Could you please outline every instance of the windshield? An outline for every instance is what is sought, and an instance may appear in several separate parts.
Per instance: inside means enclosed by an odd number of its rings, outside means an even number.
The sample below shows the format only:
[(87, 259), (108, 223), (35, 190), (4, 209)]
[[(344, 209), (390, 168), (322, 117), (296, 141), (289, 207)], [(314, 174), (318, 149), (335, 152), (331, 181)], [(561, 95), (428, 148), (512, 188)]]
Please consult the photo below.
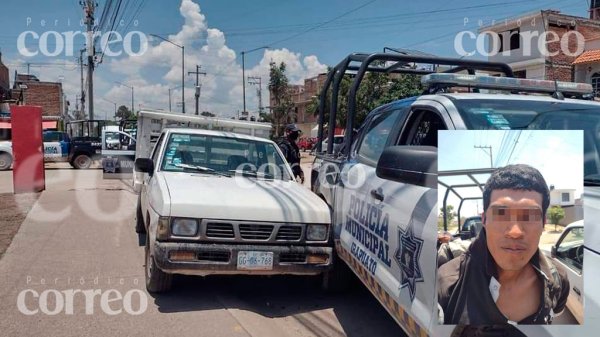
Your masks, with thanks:
[(191, 134), (173, 133), (169, 137), (162, 163), (160, 170), (174, 172), (191, 172), (231, 174), (242, 174), (253, 177), (286, 180), (292, 179), (288, 173), (285, 162), (278, 152), (273, 144), (265, 142), (238, 138)]
[(454, 103), (462, 117), (468, 129), (480, 130), (495, 129), (503, 130), (512, 129), (543, 130), (584, 130), (584, 178), (586, 186), (600, 186), (600, 106), (590, 104), (554, 101), (541, 101), (473, 99), (453, 99)]

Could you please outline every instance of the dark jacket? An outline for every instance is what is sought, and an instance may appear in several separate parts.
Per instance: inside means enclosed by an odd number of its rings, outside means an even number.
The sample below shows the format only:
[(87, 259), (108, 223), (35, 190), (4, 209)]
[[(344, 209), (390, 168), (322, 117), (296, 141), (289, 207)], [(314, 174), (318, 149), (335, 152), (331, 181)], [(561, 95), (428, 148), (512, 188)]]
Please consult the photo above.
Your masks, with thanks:
[(286, 137), (280, 139), (277, 143), (281, 150), (285, 158), (290, 165), (291, 166), (294, 177), (298, 177), (304, 174), (303, 173), (300, 164), (300, 151), (298, 146), (295, 141), (291, 141)]
[[(490, 281), (492, 276), (498, 279), (495, 263), (487, 247), (485, 229), (482, 229), (478, 236), (470, 246), (467, 252), (441, 266), (438, 270), (438, 301), (444, 312), (444, 324), (471, 324), (475, 325), (504, 324), (509, 322), (497, 307), (489, 290)], [(543, 292), (540, 296), (542, 300), (537, 312), (516, 323), (521, 324), (551, 324), (552, 318), (551, 312), (560, 313), (565, 307), (570, 287), (568, 279), (564, 271), (556, 266), (538, 250), (530, 261), (543, 285)]]

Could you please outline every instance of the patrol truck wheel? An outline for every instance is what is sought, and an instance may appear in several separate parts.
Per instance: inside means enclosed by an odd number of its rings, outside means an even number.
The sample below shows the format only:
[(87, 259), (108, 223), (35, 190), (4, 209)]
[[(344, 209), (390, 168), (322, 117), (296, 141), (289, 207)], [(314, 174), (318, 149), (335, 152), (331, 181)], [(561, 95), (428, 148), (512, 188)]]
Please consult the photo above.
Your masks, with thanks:
[(11, 155), (5, 153), (1, 153), (3, 154), (0, 154), (0, 171), (6, 170), (10, 169), (10, 168), (12, 164), (12, 159)]
[(135, 229), (136, 233), (145, 233), (146, 231), (143, 218), (141, 206), (141, 196), (138, 197), (136, 216), (136, 222)]
[(80, 154), (75, 157), (72, 164), (74, 168), (79, 169), (87, 169), (91, 166), (92, 160), (90, 157), (84, 154)]
[(158, 293), (165, 292), (171, 289), (172, 285), (172, 275), (165, 273), (157, 267), (155, 263), (154, 258), (150, 253), (150, 239), (149, 235), (146, 235), (145, 252), (145, 273), (146, 287), (149, 292), (154, 293)]
[(346, 264), (344, 261), (335, 256), (334, 264), (332, 269), (322, 275), (321, 281), (321, 285), (322, 289), (328, 292), (344, 292), (350, 290), (356, 283), (356, 278), (354, 274)]

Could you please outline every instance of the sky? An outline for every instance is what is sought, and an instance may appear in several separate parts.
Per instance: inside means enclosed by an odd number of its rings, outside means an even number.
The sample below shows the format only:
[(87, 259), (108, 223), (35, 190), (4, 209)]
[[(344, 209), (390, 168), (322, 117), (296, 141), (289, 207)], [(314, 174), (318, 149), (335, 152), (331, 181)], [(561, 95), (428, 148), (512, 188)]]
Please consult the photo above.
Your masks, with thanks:
[[(440, 131), (438, 144), (438, 171), (444, 171), (466, 169), (490, 168), (490, 162), (489, 149), (478, 148), (491, 146), (493, 168), (505, 166), (509, 164), (527, 164), (539, 170), (544, 177), (548, 185), (553, 185), (557, 189), (575, 189), (575, 198), (580, 198), (583, 191), (583, 132), (581, 131), (505, 130), (474, 130), (470, 131)], [(479, 201), (465, 201), (460, 216), (471, 216), (483, 212), (483, 202)], [(474, 182), (465, 177), (440, 177), (440, 181), (448, 184), (469, 184)], [(475, 188), (462, 188), (460, 193), (464, 197), (481, 196), (481, 192)], [(440, 209), (446, 189), (439, 185), (438, 196), (438, 201)], [(459, 199), (451, 195), (447, 200), (457, 211), (459, 204)], [(474, 176), (478, 181), (485, 183), (490, 174)]]
[[(457, 56), (454, 46), (454, 37), (462, 30), (476, 31), (480, 25), (543, 9), (556, 9), (568, 14), (587, 16), (588, 0), (486, 0), (465, 0), (459, 1), (433, 0), (426, 2), (391, 0), (169, 0), (123, 0), (123, 25), (116, 24), (115, 30), (124, 36), (130, 33), (157, 34), (185, 47), (185, 90), (187, 111), (192, 111), (194, 106), (195, 76), (188, 76), (187, 72), (196, 70), (198, 64), (207, 75), (201, 77), (200, 111), (207, 110), (224, 117), (235, 116), (242, 108), (242, 52), (265, 46), (270, 47), (245, 54), (246, 76), (261, 77), (263, 105), (268, 106), (268, 75), (270, 62), (286, 62), (289, 81), (296, 84), (325, 71), (350, 53), (381, 51), (384, 47), (416, 49), (441, 56)], [(0, 30), (0, 49), (3, 63), (9, 66), (11, 81), (15, 70), (26, 74), (30, 62), (29, 72), (44, 81), (62, 81), (65, 93), (74, 108), (75, 95), (80, 93), (80, 76), (76, 58), (79, 49), (84, 47), (85, 39), (79, 35), (74, 38), (74, 43), (56, 56), (26, 56), (27, 51), (40, 50), (40, 41), (28, 36), (24, 41), (25, 50), (18, 47), (19, 37), (30, 30), (38, 34), (52, 33), (47, 42), (50, 53), (57, 46), (55, 35), (85, 30), (78, 24), (84, 14), (78, 0), (2, 0)], [(118, 81), (134, 88), (136, 110), (142, 108), (169, 109), (169, 89), (172, 88), (172, 109), (178, 111), (176, 104), (181, 98), (181, 49), (166, 42), (155, 39), (148, 42), (147, 51), (142, 56), (104, 56), (94, 75), (96, 115), (112, 115), (114, 104), (131, 106), (131, 90), (114, 82)], [(246, 85), (247, 111), (258, 110), (257, 86)], [(97, 19), (109, 0), (97, 0)], [(118, 43), (111, 45), (118, 51), (123, 49)], [(139, 46), (133, 38), (133, 52)], [(75, 50), (72, 55), (65, 50)]]

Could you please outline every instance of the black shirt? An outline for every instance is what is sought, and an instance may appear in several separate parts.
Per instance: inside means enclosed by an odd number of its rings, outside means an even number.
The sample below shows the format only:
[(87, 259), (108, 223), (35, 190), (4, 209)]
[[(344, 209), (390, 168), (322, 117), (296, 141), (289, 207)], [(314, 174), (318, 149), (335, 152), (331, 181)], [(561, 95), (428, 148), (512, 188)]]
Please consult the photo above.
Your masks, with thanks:
[[(509, 323), (507, 318), (500, 312), (489, 290), (490, 282), (492, 277), (498, 278), (494, 261), (487, 247), (485, 229), (482, 229), (479, 235), (473, 242), (467, 252), (441, 266), (438, 270), (438, 302), (444, 312), (444, 324), (467, 324), (480, 325)], [(543, 285), (543, 291), (540, 295), (540, 306), (535, 313), (516, 323), (521, 324), (551, 324), (553, 314), (563, 312), (569, 293), (570, 285), (564, 270), (556, 266), (538, 250), (530, 262)]]
[(279, 146), (285, 158), (291, 166), (293, 173), (295, 177), (301, 176), (302, 170), (300, 165), (300, 161), (301, 157), (299, 148), (295, 141), (292, 141), (287, 138), (283, 138), (278, 142), (278, 146)]

